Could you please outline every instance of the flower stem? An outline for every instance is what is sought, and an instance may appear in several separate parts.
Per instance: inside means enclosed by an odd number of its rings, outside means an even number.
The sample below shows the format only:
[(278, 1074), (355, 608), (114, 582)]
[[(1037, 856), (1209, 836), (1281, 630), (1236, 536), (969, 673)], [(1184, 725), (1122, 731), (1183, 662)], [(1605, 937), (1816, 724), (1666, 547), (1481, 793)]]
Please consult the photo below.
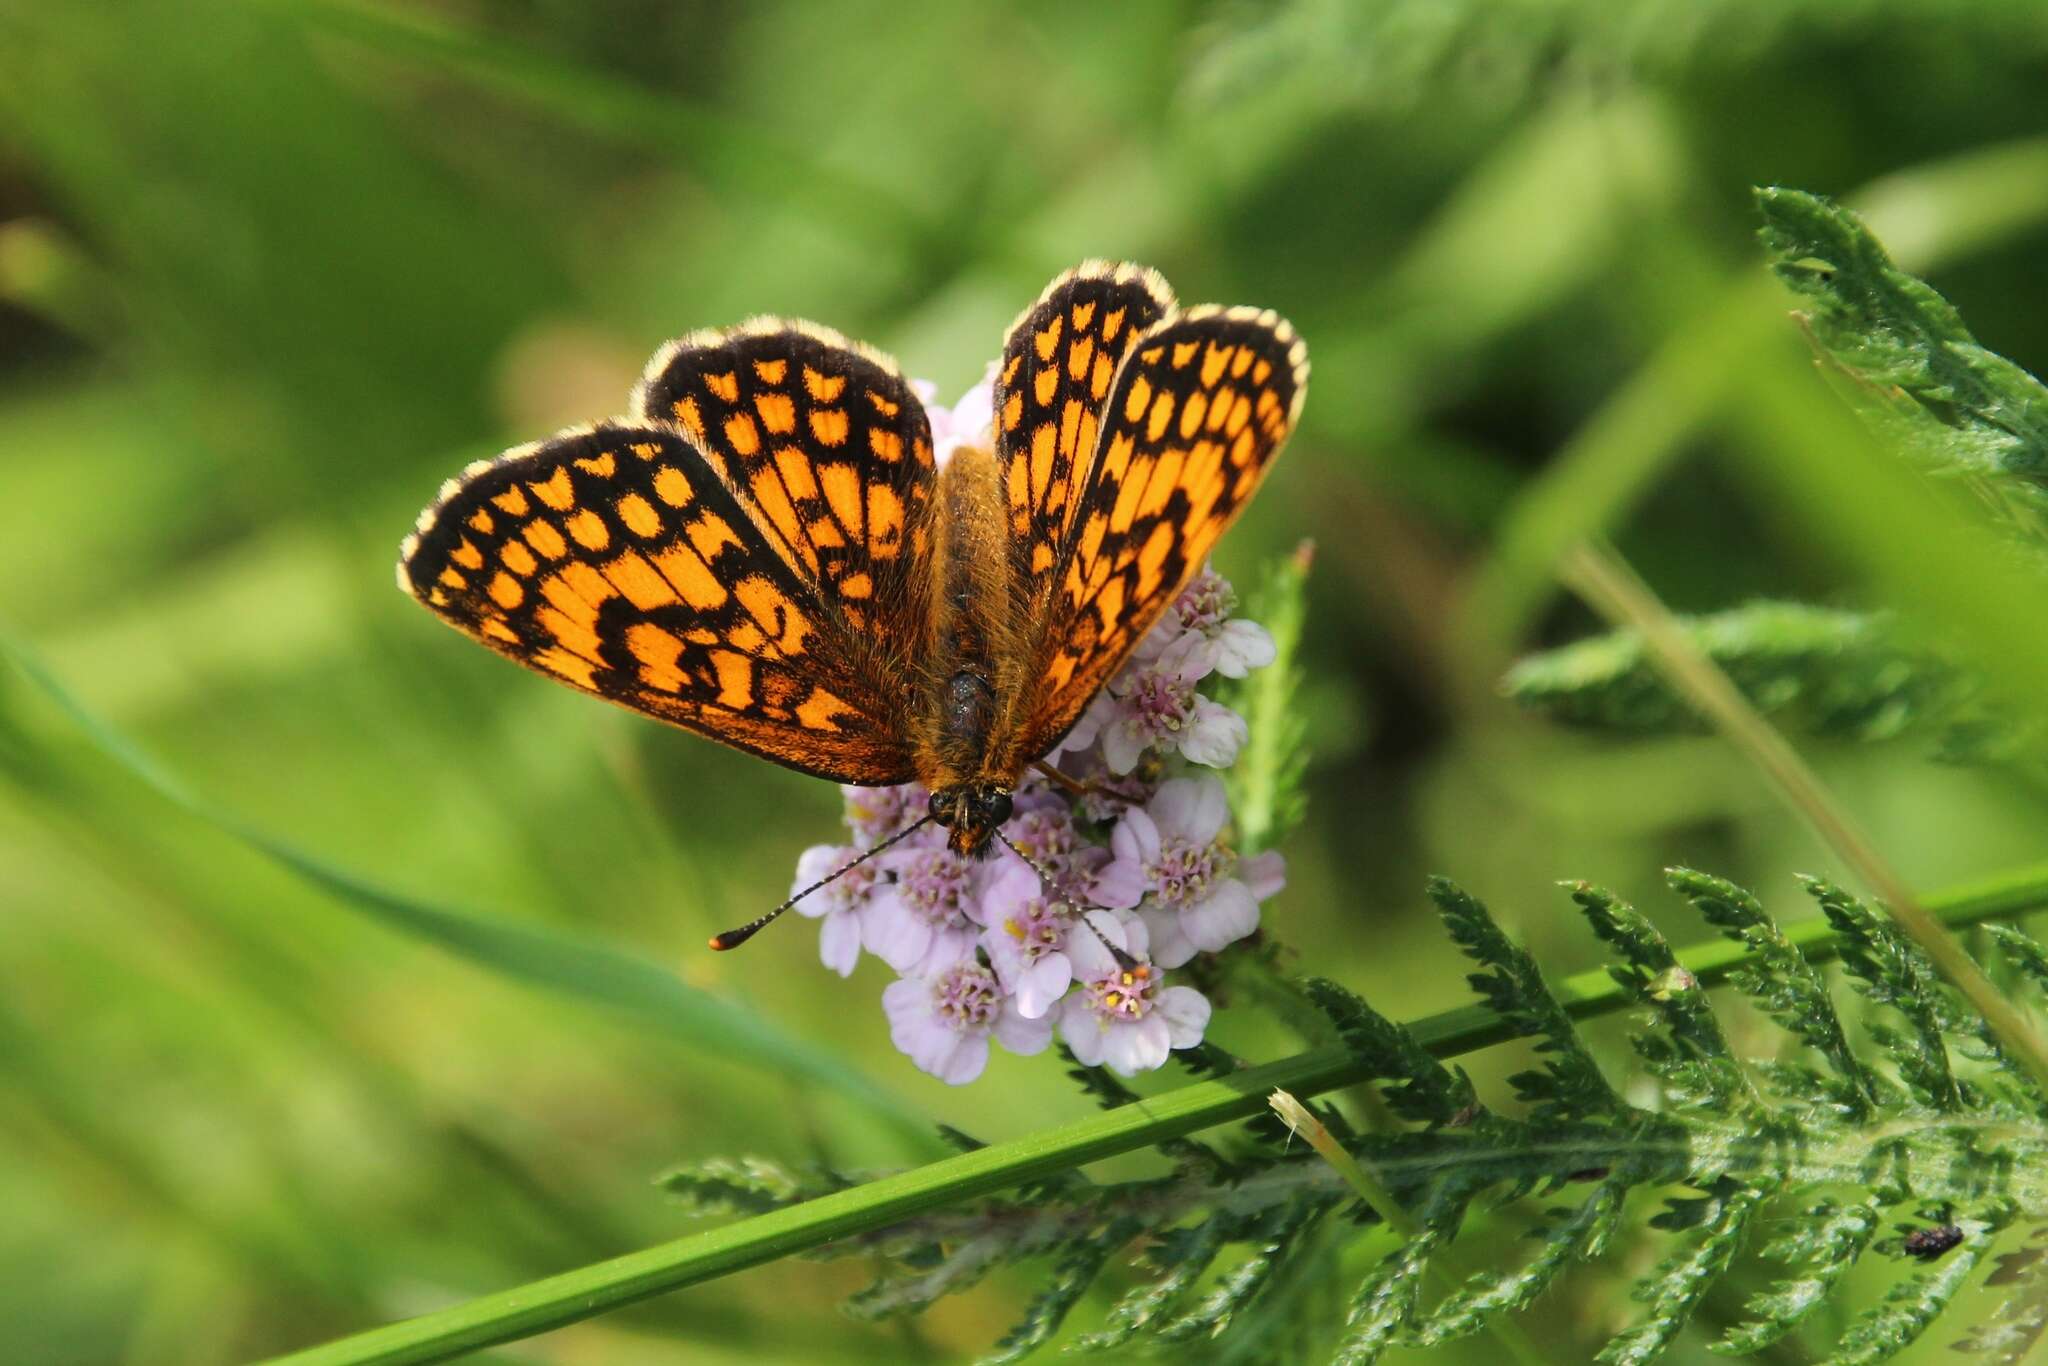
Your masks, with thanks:
[[(1192, 1085), (1011, 1141), (997, 1144), (662, 1245), (579, 1268), (280, 1358), (297, 1366), (333, 1366), (436, 1361), (557, 1328), (651, 1296), (703, 1282), (856, 1234), (878, 1230), (929, 1211), (1260, 1112), (1275, 1088), (1310, 1096), (1370, 1079), (1366, 1066), (1342, 1046), (1329, 1046)], [(1922, 906), (1947, 927), (1963, 927), (2048, 906), (2048, 863), (1923, 898)], [(1408, 1028), (1438, 1058), (1468, 1053), (1512, 1037), (1509, 1025), (1484, 1007), (1468, 1006), (1424, 1017)], [(1584, 1019), (1624, 1009), (1631, 998), (1603, 968), (1556, 982), (1555, 994), (1570, 1017)], [(1742, 945), (1719, 939), (1681, 951), (1680, 960), (1703, 985), (1717, 982), (1752, 959)], [(1786, 937), (1815, 962), (1835, 957), (1839, 938), (1823, 919), (1812, 918), (1786, 928)]]
[(1698, 650), (1656, 595), (1615, 552), (1584, 542), (1567, 552), (1559, 572), (1568, 584), (1615, 625), (1635, 628), (1673, 686), (1773, 783), (1780, 795), (1883, 904), (1896, 924), (1928, 955), (1941, 975), (1966, 997), (2010, 1052), (2048, 1089), (2048, 1046), (1876, 849), (1872, 841), (1788, 741), (1743, 696), (1728, 677)]

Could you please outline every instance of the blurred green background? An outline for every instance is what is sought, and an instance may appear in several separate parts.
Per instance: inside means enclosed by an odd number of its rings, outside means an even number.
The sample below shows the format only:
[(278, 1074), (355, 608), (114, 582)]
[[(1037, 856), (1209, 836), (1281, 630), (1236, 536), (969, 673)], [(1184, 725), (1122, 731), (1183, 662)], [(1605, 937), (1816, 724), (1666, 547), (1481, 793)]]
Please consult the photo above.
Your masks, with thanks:
[[(621, 408), (642, 360), (667, 336), (765, 311), (812, 317), (888, 349), (948, 398), (980, 376), (1009, 320), (1056, 271), (1094, 254), (1156, 264), (1185, 298), (1277, 307), (1307, 336), (1315, 371), (1301, 432), (1217, 562), (1243, 584), (1305, 536), (1319, 543), (1307, 651), (1313, 805), (1268, 929), (1397, 1018), (1464, 1002), (1463, 977), (1418, 893), (1433, 870), (1478, 891), (1561, 973), (1597, 958), (1551, 879), (1585, 875), (1637, 896), (1683, 940), (1702, 937), (1655, 892), (1657, 869), (1684, 860), (1748, 882), (1794, 916), (1790, 872), (1830, 866), (1752, 773), (1710, 739), (1598, 742), (1519, 719), (1493, 689), (1512, 654), (1594, 629), (1584, 610), (1552, 597), (1526, 547), (1602, 522), (1674, 607), (1702, 611), (1768, 593), (1865, 606), (1878, 599), (1814, 532), (1827, 518), (1728, 461), (1729, 298), (1774, 309), (1772, 360), (1805, 366), (1754, 247), (1749, 187), (1772, 182), (1858, 198), (1906, 266), (1929, 269), (1984, 343), (2038, 372), (2047, 364), (2048, 10), (1959, 0), (1513, 0), (1133, 4), (283, 3), (0, 0), (0, 622), (84, 708), (142, 744), (199, 800), (170, 802), (26, 672), (0, 670), (0, 1308), (18, 1361), (221, 1361), (299, 1345), (677, 1235), (690, 1226), (650, 1185), (670, 1162), (743, 1151), (870, 1171), (930, 1157), (929, 1120), (1001, 1140), (1086, 1110), (1051, 1060), (998, 1058), (981, 1085), (949, 1092), (890, 1049), (873, 961), (846, 985), (819, 969), (807, 923), (715, 960), (702, 940), (780, 899), (798, 851), (836, 831), (834, 790), (570, 694), (464, 643), (392, 589), (396, 542), (440, 481), (473, 457)], [(861, 1266), (787, 1262), (505, 1350), (507, 1361), (954, 1360), (991, 1342), (1031, 1289), (1013, 1270), (908, 1325), (852, 1325), (838, 1311)], [(1930, 888), (2040, 856), (2038, 795), (1892, 749), (1811, 750), (1910, 881)], [(637, 1014), (594, 1007), (562, 940), (610, 947), (741, 1007), (620, 981)], [(1568, 1361), (1632, 1312), (1596, 1287), (1545, 1304), (1531, 1330)], [(560, 937), (497, 966), (437, 946), (436, 907)], [(1289, 1037), (1242, 1011), (1214, 1035), (1249, 1057), (1278, 1056)], [(1513, 1059), (1471, 1060), (1492, 1084)]]

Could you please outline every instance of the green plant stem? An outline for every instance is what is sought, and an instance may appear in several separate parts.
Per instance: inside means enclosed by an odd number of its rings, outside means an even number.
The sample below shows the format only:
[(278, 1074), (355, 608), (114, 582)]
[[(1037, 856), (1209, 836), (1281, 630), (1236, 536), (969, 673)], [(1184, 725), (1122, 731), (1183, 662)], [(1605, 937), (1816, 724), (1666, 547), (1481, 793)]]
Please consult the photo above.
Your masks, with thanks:
[(1904, 932), (1928, 955), (1941, 975), (1965, 995), (2003, 1044), (2048, 1089), (2048, 1048), (2022, 1014), (1998, 990), (1937, 918), (1932, 916), (1852, 817), (1787, 740), (1743, 696), (1727, 676), (1700, 652), (1650, 588), (1613, 552), (1583, 543), (1568, 552), (1561, 567), (1562, 578), (1615, 625), (1636, 628), (1675, 689), (1702, 712), (1721, 734), (1765, 774), (1786, 802), (1869, 888)]
[[(1308, 1096), (1369, 1080), (1368, 1069), (1344, 1047), (1329, 1046), (1184, 1088), (635, 1253), (597, 1263), (279, 1358), (296, 1366), (348, 1366), (435, 1361), (557, 1328), (645, 1298), (699, 1283), (1031, 1180), (1258, 1113), (1276, 1088)], [(1925, 897), (1921, 904), (1947, 927), (1962, 927), (2048, 907), (2048, 863)], [(1428, 1015), (1408, 1026), (1421, 1044), (1439, 1058), (1471, 1052), (1511, 1037), (1502, 1019), (1478, 1005)], [(1555, 994), (1571, 1018), (1586, 1019), (1623, 1009), (1630, 997), (1603, 968), (1555, 983)], [(1679, 959), (1704, 985), (1718, 982), (1752, 958), (1741, 945), (1719, 939), (1683, 950)], [(1787, 928), (1786, 936), (1816, 962), (1834, 957), (1838, 939), (1823, 918), (1812, 918)]]

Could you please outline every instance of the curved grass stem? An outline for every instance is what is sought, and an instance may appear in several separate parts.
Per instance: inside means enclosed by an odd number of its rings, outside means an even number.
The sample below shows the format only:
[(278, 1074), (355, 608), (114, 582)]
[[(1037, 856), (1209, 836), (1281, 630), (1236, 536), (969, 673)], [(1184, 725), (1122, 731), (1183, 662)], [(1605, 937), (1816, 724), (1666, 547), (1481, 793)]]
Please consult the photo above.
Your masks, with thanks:
[(1615, 552), (1584, 542), (1567, 553), (1560, 570), (1567, 583), (1615, 625), (1635, 628), (1673, 687), (1692, 704), (1767, 777), (1783, 799), (1881, 902), (1899, 928), (1920, 947), (1942, 975), (1970, 1001), (2000, 1040), (2044, 1088), (2048, 1088), (2048, 1047), (2020, 1010), (2004, 997), (1877, 849), (1872, 840), (1794, 748), (1743, 696), (1731, 680), (1695, 646), (1655, 594)]

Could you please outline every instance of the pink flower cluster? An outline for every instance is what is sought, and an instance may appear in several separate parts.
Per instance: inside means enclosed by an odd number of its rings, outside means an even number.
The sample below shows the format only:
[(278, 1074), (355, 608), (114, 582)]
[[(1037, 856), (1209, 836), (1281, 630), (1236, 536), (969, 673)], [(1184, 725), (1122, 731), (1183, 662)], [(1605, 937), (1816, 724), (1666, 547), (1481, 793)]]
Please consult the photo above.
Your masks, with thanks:
[[(1201, 952), (1217, 952), (1257, 930), (1261, 903), (1282, 888), (1285, 869), (1277, 852), (1243, 859), (1230, 846), (1226, 790), (1211, 770), (1229, 767), (1246, 737), (1244, 720), (1197, 689), (1210, 676), (1238, 678), (1273, 661), (1274, 644), (1262, 626), (1232, 616), (1236, 597), (1227, 581), (1204, 568), (1048, 760), (1087, 794), (1032, 773), (1014, 795), (1014, 813), (984, 861), (967, 860), (945, 847), (945, 830), (930, 824), (798, 900), (793, 909), (821, 922), (820, 960), (843, 977), (852, 974), (863, 952), (882, 960), (899, 978), (882, 993), (893, 1042), (921, 1069), (953, 1085), (973, 1081), (986, 1067), (991, 1038), (1013, 1053), (1036, 1054), (1058, 1033), (1079, 1061), (1129, 1075), (1160, 1067), (1172, 1051), (1200, 1043), (1212, 1009), (1202, 993), (1166, 978)], [(850, 842), (808, 848), (798, 862), (792, 894), (829, 876), (925, 816), (928, 794), (920, 784), (844, 789)], [(942, 447), (985, 441), (990, 414), (985, 381), (950, 411), (927, 406)]]

